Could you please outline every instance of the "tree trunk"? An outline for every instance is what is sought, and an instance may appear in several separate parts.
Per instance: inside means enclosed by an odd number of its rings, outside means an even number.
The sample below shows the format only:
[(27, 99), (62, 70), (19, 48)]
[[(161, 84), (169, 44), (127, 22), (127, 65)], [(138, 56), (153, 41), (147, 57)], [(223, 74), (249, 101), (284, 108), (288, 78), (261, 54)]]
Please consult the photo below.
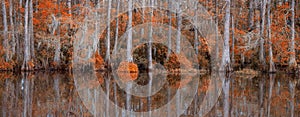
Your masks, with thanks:
[(22, 40), (21, 42), (21, 38), (20, 33), (22, 32), (21, 30), (22, 22), (20, 22), (22, 18), (21, 12), (21, 8), (23, 8), (22, 5), (22, 0), (19, 0), (18, 11), (17, 17), (18, 16), (17, 20), (15, 20), (16, 26), (17, 24), (17, 30), (16, 28), (17, 33), (16, 38), (17, 36), (16, 44), (17, 48), (16, 46), (17, 51), (16, 49), (17, 53), (17, 62), (20, 63), (24, 60), (22, 60), (23, 53), (22, 55), (21, 51), (23, 48), (23, 46), (21, 44)]
[(100, 17), (98, 13), (100, 9), (100, 0), (97, 0), (96, 10), (95, 15), (95, 22), (96, 20), (95, 25), (95, 29), (93, 46), (94, 51), (99, 54), (100, 53), (100, 49), (99, 46), (100, 48), (99, 44), (100, 46), (99, 35), (100, 31), (99, 27), (100, 29), (99, 24), (100, 20), (99, 22)]
[(72, 8), (71, 0), (68, 0), (67, 3), (68, 10), (68, 14), (71, 15), (72, 13), (72, 11), (71, 6)]
[(107, 15), (107, 33), (106, 48), (106, 55), (105, 59), (108, 64), (110, 61), (110, 33), (111, 25), (110, 27), (111, 13), (111, 0), (108, 0), (108, 4), (107, 13), (108, 17)]
[(28, 29), (29, 23), (29, 17), (28, 19), (29, 13), (29, 7), (28, 9), (29, 0), (27, 0), (25, 4), (25, 8), (24, 23), (24, 57), (23, 64), (21, 69), (26, 71), (27, 70), (31, 70), (31, 65), (30, 67), (29, 63), (31, 59), (30, 49), (29, 28)]
[[(151, 70), (153, 69), (152, 60), (152, 42), (153, 38), (152, 40), (153, 36), (152, 38), (153, 30), (152, 26), (153, 12), (153, 8), (151, 7), (150, 16), (150, 28), (149, 26), (150, 30), (149, 33), (149, 37), (148, 52), (148, 58), (149, 62), (148, 65), (148, 69)], [(154, 5), (154, 0), (151, 0), (151, 6), (153, 5)]]
[[(119, 31), (118, 33), (119, 27), (119, 19), (120, 18), (116, 17), (116, 26), (115, 39), (114, 49), (114, 53), (116, 53), (117, 49), (118, 39)], [(117, 7), (116, 16), (118, 16), (120, 7), (120, 0), (117, 0)]]
[(249, 0), (249, 8), (248, 21), (248, 29), (251, 30), (252, 30), (254, 23), (254, 18), (253, 20), (254, 15), (253, 6), (253, 0)]
[[(54, 39), (55, 37), (55, 46), (54, 61), (57, 65), (58, 64), (60, 63), (60, 42), (59, 35), (60, 37), (59, 33), (59, 29), (58, 31), (59, 25), (59, 20), (57, 20), (55, 16), (53, 15), (55, 14), (50, 15), (52, 16), (52, 24), (51, 24), (52, 26), (51, 33), (53, 37)], [(55, 31), (57, 34), (58, 35), (55, 35)]]
[(265, 53), (264, 48), (264, 35), (263, 37), (264, 33), (265, 17), (266, 4), (266, 0), (262, 0), (261, 2), (260, 17), (260, 39), (259, 43), (260, 41), (259, 45), (260, 43), (259, 58), (260, 63), (262, 66), (264, 70), (265, 64), (265, 62), (264, 51)]
[[(171, 55), (172, 45), (172, 38), (171, 40), (172, 34), (172, 13), (170, 10), (168, 13), (169, 22), (168, 33), (168, 52), (167, 57), (169, 58), (170, 53)], [(168, 0), (168, 8), (171, 9), (172, 9), (172, 0)]]
[(33, 60), (35, 58), (34, 49), (35, 51), (34, 46), (34, 39), (33, 24), (33, 7), (32, 0), (30, 0), (29, 5), (30, 9), (29, 7), (30, 10), (29, 15), (29, 37), (30, 43), (29, 41), (30, 45), (30, 49), (31, 57)]
[(294, 9), (295, 5), (295, 0), (290, 1), (292, 2), (291, 5), (291, 14), (292, 12), (291, 21), (291, 36), (290, 47), (289, 49), (291, 53), (290, 56), (289, 63), (289, 67), (292, 68), (296, 68), (297, 66), (297, 64), (295, 54), (296, 54), (295, 51), (295, 13)]
[[(217, 0), (215, 0), (215, 13), (216, 11), (215, 16), (215, 22), (216, 22), (215, 26), (216, 32), (216, 36), (215, 41), (218, 42), (219, 41), (219, 37), (218, 24), (218, 16), (219, 12), (218, 14), (218, 9), (217, 2), (218, 4)], [(214, 66), (216, 67), (212, 69), (218, 68), (220, 64), (219, 61), (219, 48), (218, 44), (215, 44), (216, 54), (215, 52), (216, 56), (215, 60), (216, 59), (215, 61), (217, 62), (217, 66)]]
[(234, 18), (232, 15), (232, 23), (231, 21), (232, 27), (231, 25), (232, 29), (232, 47), (231, 60), (231, 64), (234, 65), (235, 61), (234, 57), (235, 55), (235, 51), (234, 53), (235, 46), (234, 48), (235, 44), (235, 39), (234, 32), (235, 34), (234, 30), (235, 30)]
[(181, 19), (182, 21), (181, 14), (181, 10), (180, 6), (181, 4), (179, 0), (177, 3), (177, 10), (176, 8), (177, 12), (176, 10), (177, 14), (176, 12), (177, 16), (177, 27), (176, 42), (176, 54), (179, 54), (180, 52), (180, 47), (181, 49), (180, 45), (181, 41), (180, 43), (181, 39), (180, 40), (181, 36), (181, 21), (182, 23)]
[(269, 59), (270, 57), (269, 62), (269, 72), (274, 72), (276, 71), (275, 66), (273, 59), (273, 52), (272, 48), (271, 33), (271, 0), (268, 0), (267, 5), (268, 6), (267, 9), (267, 36), (269, 44)]
[(133, 8), (132, 4), (132, 0), (129, 0), (128, 5), (128, 12), (129, 10), (128, 15), (129, 17), (127, 29), (128, 31), (127, 47), (127, 60), (128, 62), (132, 62), (133, 60), (133, 58), (131, 54), (132, 44), (132, 6)]
[(254, 0), (255, 12), (255, 19), (257, 19), (255, 23), (256, 26), (255, 27), (258, 31), (260, 28), (260, 20), (258, 20), (260, 16), (260, 14), (256, 11), (260, 11), (261, 13), (259, 6), (259, 2), (260, 4), (259, 0)]
[(5, 60), (6, 62), (9, 61), (9, 42), (7, 33), (8, 31), (7, 18), (6, 11), (5, 0), (3, 0), (1, 1), (2, 5), (2, 11), (3, 15), (2, 13), (3, 17), (2, 15), (3, 21), (3, 28), (4, 26), (3, 35), (3, 49), (5, 53)]
[[(198, 32), (197, 27), (193, 27), (195, 28), (194, 31), (195, 35), (194, 33), (194, 47), (196, 52), (195, 53), (198, 57), (199, 51), (198, 46), (200, 45), (198, 37)], [(195, 22), (199, 21), (198, 20), (198, 18), (196, 14), (197, 14), (198, 7), (197, 9), (198, 5), (198, 1), (196, 2), (194, 7), (195, 7), (194, 13), (196, 17), (195, 18)]]
[(13, 16), (14, 18), (13, 13), (13, 8), (14, 10), (13, 6), (14, 8), (12, 0), (9, 0), (9, 15), (10, 19), (11, 33), (11, 38), (12, 36), (11, 40), (12, 38), (11, 42), (12, 40), (11, 54), (10, 59), (12, 59), (12, 58), (15, 54), (16, 45), (15, 32), (14, 23)]
[(230, 65), (230, 57), (229, 42), (230, 34), (229, 36), (230, 30), (230, 4), (230, 0), (226, 0), (225, 18), (224, 27), (224, 45), (222, 58), (222, 62), (221, 71), (227, 71), (231, 70)]

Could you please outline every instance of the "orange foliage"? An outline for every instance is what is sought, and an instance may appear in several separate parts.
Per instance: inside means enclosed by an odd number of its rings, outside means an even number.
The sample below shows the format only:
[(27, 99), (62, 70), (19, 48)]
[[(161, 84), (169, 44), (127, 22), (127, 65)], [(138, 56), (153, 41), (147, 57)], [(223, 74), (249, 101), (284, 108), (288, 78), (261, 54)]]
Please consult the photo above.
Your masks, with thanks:
[[(192, 69), (193, 67), (192, 63), (184, 56), (186, 55), (177, 54), (171, 53), (173, 54), (170, 54), (168, 62), (167, 60), (164, 65), (166, 69), (170, 71), (170, 70), (185, 69), (185, 70)], [(201, 57), (203, 56), (199, 56), (197, 57)]]
[(136, 73), (138, 73), (138, 67), (135, 63), (131, 62), (127, 62), (123, 61), (124, 62), (121, 62), (117, 70), (119, 72)]
[(16, 64), (12, 61), (6, 62), (4, 58), (4, 50), (2, 46), (0, 46), (0, 70), (12, 70), (14, 65)]
[(104, 61), (102, 57), (96, 52), (95, 55), (94, 60), (93, 58), (93, 62), (96, 64), (94, 64), (95, 70), (103, 70), (104, 68)]
[(100, 85), (104, 83), (104, 81), (103, 74), (102, 74), (98, 72), (96, 72), (96, 76)]
[(119, 77), (123, 82), (127, 82), (135, 80), (138, 78), (138, 67), (135, 63), (131, 62), (121, 62), (117, 70), (117, 73)]

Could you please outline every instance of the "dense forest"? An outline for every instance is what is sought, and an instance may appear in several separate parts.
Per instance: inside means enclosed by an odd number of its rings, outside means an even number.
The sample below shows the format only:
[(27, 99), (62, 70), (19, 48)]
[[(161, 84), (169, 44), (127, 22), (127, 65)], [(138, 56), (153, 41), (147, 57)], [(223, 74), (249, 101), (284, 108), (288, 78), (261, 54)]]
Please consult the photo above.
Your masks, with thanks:
[[(100, 70), (106, 70), (111, 64), (110, 59), (113, 51), (116, 47), (119, 38), (128, 30), (127, 43), (127, 60), (131, 65), (133, 69), (137, 68), (142, 69), (153, 69), (152, 63), (160, 63), (165, 66), (168, 70), (179, 68), (177, 58), (185, 61), (185, 68), (193, 67), (192, 62), (180, 54), (180, 38), (181, 35), (185, 35), (187, 39), (193, 46), (200, 69), (210, 69), (210, 54), (207, 45), (207, 40), (201, 37), (201, 32), (198, 32), (196, 28), (185, 28), (192, 23), (187, 22), (184, 16), (179, 15), (179, 12), (173, 12), (156, 9), (150, 7), (132, 9), (137, 7), (136, 0), (102, 0), (5, 0), (1, 0), (0, 29), (0, 70), (7, 71), (57, 70), (68, 70), (72, 69), (74, 53), (74, 41), (79, 29), (90, 28), (84, 25), (88, 16), (93, 15), (100, 21), (105, 18), (106, 25), (104, 26), (94, 23), (95, 30), (100, 33), (93, 34), (93, 45), (94, 51), (86, 53), (91, 56), (90, 61), (95, 63), (95, 69)], [(208, 12), (213, 20), (217, 24), (214, 28), (220, 35), (222, 44), (223, 52), (221, 52), (222, 66), (228, 66), (229, 70), (239, 70), (245, 68), (253, 69), (270, 72), (273, 72), (286, 69), (293, 72), (300, 69), (299, 65), (300, 63), (300, 0), (199, 0), (199, 2)], [(157, 43), (152, 43), (152, 28), (146, 33), (150, 33), (149, 44), (141, 45), (137, 47), (132, 47), (132, 31), (127, 29), (146, 22), (151, 23), (161, 23), (168, 24), (179, 32), (174, 32), (176, 43), (176, 52), (169, 51), (166, 47)], [(175, 7), (180, 10), (186, 1), (181, 1), (176, 5), (170, 5), (166, 4), (165, 7)], [(157, 0), (140, 0), (141, 4), (158, 4)], [(128, 12), (122, 14), (120, 10), (125, 6), (129, 8)], [(171, 33), (163, 36), (167, 39), (171, 38)], [(176, 1), (168, 0), (163, 0), (171, 4)], [(133, 56), (128, 52), (132, 49), (134, 49)], [(102, 10), (106, 11), (106, 15), (102, 15)], [(118, 17), (111, 17), (111, 13), (117, 16)], [(161, 29), (168, 31), (172, 29), (170, 29)], [(125, 64), (125, 62), (121, 62), (120, 65)]]

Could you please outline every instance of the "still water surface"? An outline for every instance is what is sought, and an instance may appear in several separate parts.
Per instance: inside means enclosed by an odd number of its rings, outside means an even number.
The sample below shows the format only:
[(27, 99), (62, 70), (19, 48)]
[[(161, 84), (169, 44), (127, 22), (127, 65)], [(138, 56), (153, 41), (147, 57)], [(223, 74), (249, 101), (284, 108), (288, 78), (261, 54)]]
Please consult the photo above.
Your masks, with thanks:
[[(180, 116), (184, 117), (199, 116), (217, 117), (230, 116), (252, 116), (268, 116), (272, 117), (293, 116), (295, 117), (300, 116), (300, 80), (296, 76), (281, 74), (250, 76), (246, 76), (228, 75), (218, 83), (213, 84), (215, 78), (208, 74), (194, 75), (158, 74), (142, 73), (129, 79), (123, 74), (115, 75), (112, 73), (96, 73), (91, 76), (90, 74), (79, 74), (52, 72), (37, 72), (35, 73), (23, 73), (19, 74), (7, 73), (0, 73), (0, 96), (1, 101), (0, 106), (0, 116), (7, 117), (18, 117), (25, 116), (40, 117), (73, 116), (77, 117), (82, 116), (110, 116), (157, 116), (157, 114), (161, 116)], [(212, 93), (208, 93), (208, 91), (216, 91)], [(125, 89), (129, 87), (130, 91)], [(163, 107), (164, 110), (160, 111)]]

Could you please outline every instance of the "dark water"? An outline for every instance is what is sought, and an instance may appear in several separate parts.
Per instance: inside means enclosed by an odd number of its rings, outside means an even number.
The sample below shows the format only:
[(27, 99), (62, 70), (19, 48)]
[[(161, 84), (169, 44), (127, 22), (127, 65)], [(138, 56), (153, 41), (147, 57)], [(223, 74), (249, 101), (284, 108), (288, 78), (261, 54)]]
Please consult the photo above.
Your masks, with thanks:
[(268, 116), (272, 117), (291, 116), (297, 117), (300, 116), (300, 79), (290, 75), (283, 74), (248, 76), (227, 75), (201, 74), (185, 74), (181, 75), (175, 74), (145, 73), (135, 74), (93, 73), (53, 73), (40, 72), (36, 73), (24, 73), (20, 74), (4, 73), (0, 73), (0, 91), (1, 107), (0, 116), (4, 117), (37, 116), (46, 117), (67, 116), (98, 116), (102, 117), (129, 116), (159, 116), (163, 117), (168, 116), (172, 117), (177, 116), (187, 117), (194, 116), (210, 116), (214, 117), (219, 116), (248, 116)]

